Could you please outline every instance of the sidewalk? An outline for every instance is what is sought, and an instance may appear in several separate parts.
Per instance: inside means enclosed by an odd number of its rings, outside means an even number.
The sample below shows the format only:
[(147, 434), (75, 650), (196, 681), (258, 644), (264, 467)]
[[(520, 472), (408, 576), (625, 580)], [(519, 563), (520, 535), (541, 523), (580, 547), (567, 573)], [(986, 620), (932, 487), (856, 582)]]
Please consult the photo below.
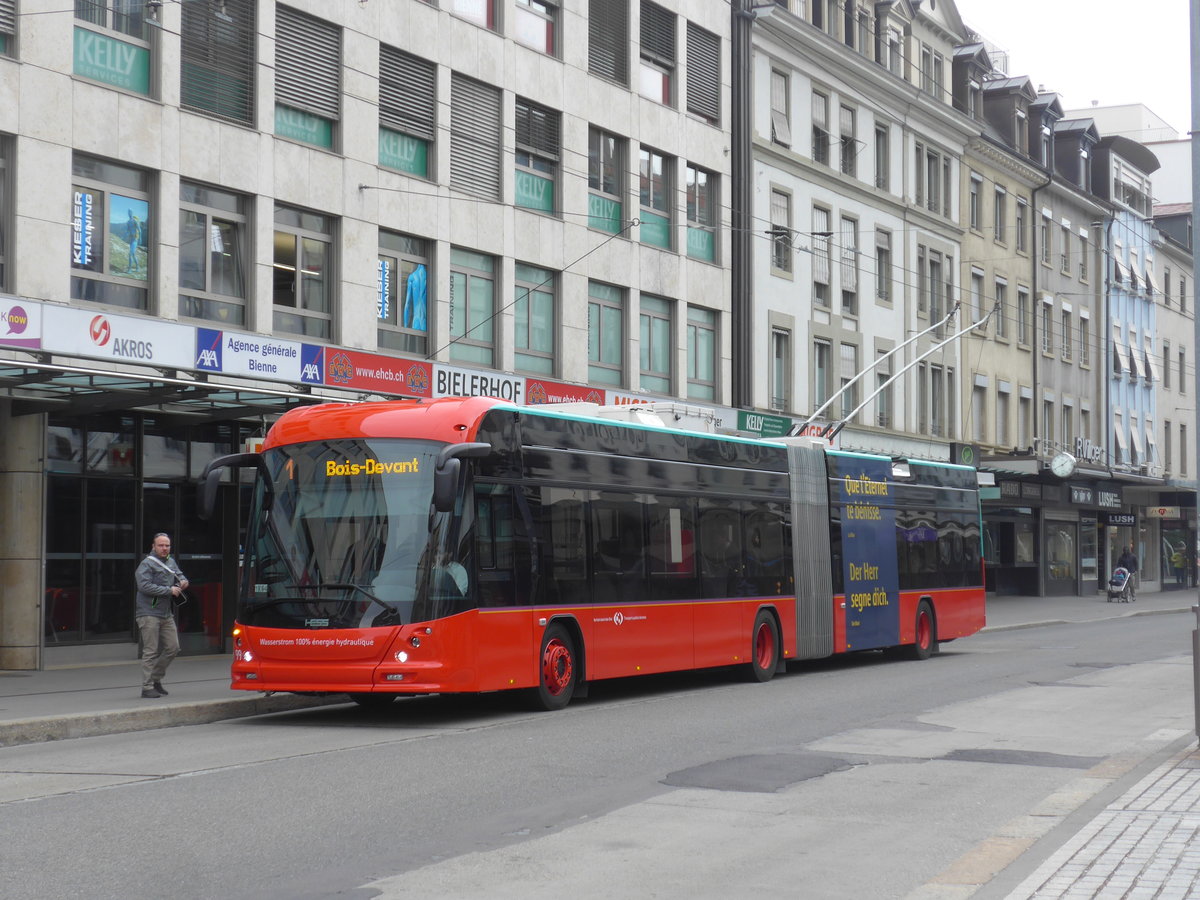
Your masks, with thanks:
[[(64, 666), (37, 672), (0, 671), (0, 748), (18, 744), (202, 723), (349, 701), (342, 695), (303, 697), (236, 692), (229, 690), (229, 655), (181, 657), (172, 664), (165, 683), (171, 695), (155, 700), (141, 700), (139, 661)], [(1008, 896), (1012, 900), (1096, 898), (1186, 898), (1200, 896), (1200, 752), (1191, 738), (1186, 749), (1179, 749), (1119, 800), (1107, 806)], [(986, 632), (1134, 616), (1190, 612), (1199, 600), (1196, 589), (1141, 594), (1134, 604), (1107, 603), (1103, 594), (1052, 598), (1022, 597), (988, 597)]]

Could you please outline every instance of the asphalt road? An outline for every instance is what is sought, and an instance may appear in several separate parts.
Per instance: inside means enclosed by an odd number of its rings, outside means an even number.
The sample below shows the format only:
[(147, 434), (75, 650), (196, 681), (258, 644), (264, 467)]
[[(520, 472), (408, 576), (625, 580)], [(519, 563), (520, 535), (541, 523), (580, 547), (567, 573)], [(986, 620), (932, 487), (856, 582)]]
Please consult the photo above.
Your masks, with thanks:
[(1192, 730), (1191, 615), (1177, 614), (981, 634), (946, 646), (929, 662), (893, 661), (876, 654), (795, 666), (765, 686), (743, 682), (727, 671), (594, 685), (591, 696), (558, 713), (528, 713), (505, 697), (413, 699), (380, 714), (339, 706), (196, 726), (0, 749), (0, 897), (348, 898), (730, 897), (761, 893), (809, 898), (936, 897), (947, 872), (972, 863), (1012, 881), (1034, 862), (991, 853), (989, 839), (1017, 822), (1046, 829), (1102, 788), (1096, 773), (1147, 758)]

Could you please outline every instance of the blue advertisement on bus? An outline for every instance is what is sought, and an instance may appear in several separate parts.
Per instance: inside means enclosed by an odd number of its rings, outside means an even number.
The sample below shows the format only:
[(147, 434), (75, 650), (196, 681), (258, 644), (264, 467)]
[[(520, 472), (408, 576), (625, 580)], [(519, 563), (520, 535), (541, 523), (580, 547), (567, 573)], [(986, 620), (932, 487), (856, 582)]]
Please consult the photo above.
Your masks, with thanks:
[(896, 522), (890, 460), (831, 456), (830, 461), (836, 475), (838, 493), (835, 500), (841, 507), (847, 650), (857, 650), (899, 644), (899, 584), (896, 557)]

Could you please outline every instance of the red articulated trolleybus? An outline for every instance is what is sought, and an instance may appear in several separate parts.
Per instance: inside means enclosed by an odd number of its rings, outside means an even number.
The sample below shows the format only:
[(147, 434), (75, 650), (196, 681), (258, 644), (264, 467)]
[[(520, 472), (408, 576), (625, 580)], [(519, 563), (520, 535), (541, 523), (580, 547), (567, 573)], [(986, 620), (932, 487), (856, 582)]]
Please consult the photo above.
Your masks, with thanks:
[(344, 693), (365, 707), (389, 703), (399, 695), (525, 689), (538, 708), (560, 709), (596, 680), (740, 664), (752, 678), (766, 682), (790, 660), (818, 658), (851, 651), (898, 647), (925, 659), (944, 641), (976, 633), (986, 621), (977, 473), (968, 467), (837, 451), (808, 438), (758, 440), (679, 430), (649, 412), (579, 404), (525, 408), (495, 399), (449, 399), (312, 406), (288, 412), (270, 429), (261, 452), (221, 457), (208, 466), (200, 507), (210, 514), (223, 468), (254, 467), (258, 471), (250, 510), (234, 636), (233, 689), (275, 692)]

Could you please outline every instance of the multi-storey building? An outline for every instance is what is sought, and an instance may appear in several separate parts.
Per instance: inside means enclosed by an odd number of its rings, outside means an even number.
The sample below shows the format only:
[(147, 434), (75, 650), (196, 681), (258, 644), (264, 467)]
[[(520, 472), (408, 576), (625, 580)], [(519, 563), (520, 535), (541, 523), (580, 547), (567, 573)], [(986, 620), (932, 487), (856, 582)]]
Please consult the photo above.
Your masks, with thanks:
[(172, 532), (195, 597), (180, 619), (187, 648), (221, 650), (230, 621), (238, 545), (237, 487), (226, 486), (225, 515), (215, 528), (194, 521), (195, 479), (209, 457), (240, 448), (285, 407), (321, 399), (485, 393), (524, 402), (636, 399), (645, 393), (720, 405), (729, 396), (729, 7), (669, 0), (593, 0), (585, 6), (544, 0), (289, 0), (129, 4), (119, 0), (2, 0), (0, 7), (0, 297), (7, 326), (0, 335), (2, 538), (5, 590), (0, 600), (0, 667), (33, 667), (54, 656), (129, 652), (133, 564), (158, 530)]
[[(953, 107), (950, 89), (951, 60), (964, 32), (953, 5), (778, 3), (779, 9), (754, 25), (754, 188), (756, 224), (765, 239), (755, 242), (753, 356), (771, 362), (754, 373), (753, 404), (826, 424), (844, 422), (843, 445), (897, 454), (946, 458), (949, 442), (959, 439), (960, 343), (941, 343), (956, 325), (932, 331), (956, 303), (962, 227), (959, 218), (959, 162), (963, 147), (979, 127)], [(869, 399), (896, 374), (902, 376)]]
[(1194, 348), (1195, 315), (1192, 270), (1193, 261), (1192, 206), (1190, 202), (1154, 206), (1154, 267), (1151, 280), (1156, 305), (1154, 347), (1159, 355), (1155, 397), (1159, 433), (1157, 462), (1165, 479), (1156, 502), (1147, 506), (1146, 525), (1152, 530), (1156, 524), (1161, 533), (1147, 538), (1161, 550), (1159, 576), (1163, 587), (1196, 586), (1196, 521), (1195, 508), (1197, 477), (1196, 435), (1197, 411)]

